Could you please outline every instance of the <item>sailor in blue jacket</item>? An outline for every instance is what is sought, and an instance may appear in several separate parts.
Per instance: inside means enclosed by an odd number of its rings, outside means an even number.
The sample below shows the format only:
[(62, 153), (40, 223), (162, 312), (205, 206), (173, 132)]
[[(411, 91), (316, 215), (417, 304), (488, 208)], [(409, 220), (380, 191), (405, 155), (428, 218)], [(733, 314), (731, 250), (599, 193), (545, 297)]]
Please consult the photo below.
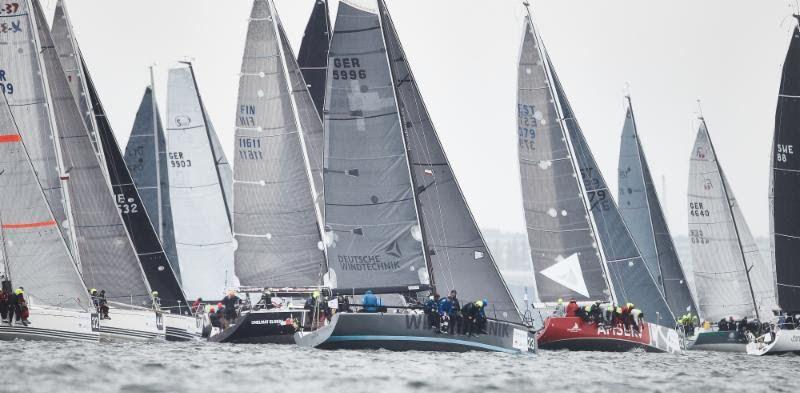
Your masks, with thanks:
[(362, 298), (363, 312), (374, 313), (378, 312), (378, 308), (382, 305), (381, 299), (375, 295), (373, 293), (371, 290), (367, 290)]
[(439, 310), (440, 328), (443, 333), (449, 331), (450, 315), (453, 310), (453, 303), (449, 297), (444, 297), (439, 302)]

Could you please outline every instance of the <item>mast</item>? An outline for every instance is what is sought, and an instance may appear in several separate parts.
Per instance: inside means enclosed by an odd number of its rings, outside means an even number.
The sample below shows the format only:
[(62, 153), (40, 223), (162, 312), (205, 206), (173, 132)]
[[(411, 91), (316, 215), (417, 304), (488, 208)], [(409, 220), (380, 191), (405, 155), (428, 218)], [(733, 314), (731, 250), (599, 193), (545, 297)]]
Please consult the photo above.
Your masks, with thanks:
[(201, 115), (204, 123), (206, 134), (208, 138), (209, 145), (214, 163), (215, 172), (217, 177), (228, 222), (231, 229), (233, 228), (230, 213), (229, 204), (223, 188), (223, 183), (219, 168), (217, 159), (218, 155), (214, 149), (214, 145), (210, 131), (210, 124), (206, 115), (205, 110), (196, 80), (192, 64), (190, 61), (181, 61), (181, 63), (188, 65), (192, 78), (192, 80), (200, 107)]
[(397, 87), (395, 83), (396, 77), (394, 68), (388, 54), (388, 49), (386, 33), (383, 24), (383, 19), (381, 16), (384, 12), (389, 18), (390, 16), (383, 0), (377, 0), (378, 4), (378, 20), (386, 56), (391, 78), (392, 89), (395, 99), (395, 105), (400, 122), (402, 133), (402, 138), (405, 149), (408, 172), (412, 188), (417, 221), (419, 225), (422, 247), (429, 278), (429, 284), (431, 293), (437, 293), (435, 283), (432, 264), (429, 256), (430, 251), (427, 245), (423, 221), (420, 216), (422, 209), (419, 202), (417, 185), (412, 172), (411, 167), (410, 145), (407, 140), (408, 134), (403, 114), (399, 106), (399, 100), (397, 91)]
[(543, 61), (544, 73), (547, 85), (553, 99), (554, 106), (557, 114), (562, 132), (570, 159), (570, 163), (576, 176), (576, 180), (581, 194), (581, 199), (589, 224), (591, 231), (591, 236), (596, 244), (604, 280), (609, 291), (609, 301), (616, 303), (615, 289), (610, 280), (610, 272), (607, 265), (606, 256), (602, 243), (596, 235), (597, 231), (596, 223), (587, 200), (587, 194), (583, 180), (583, 175), (578, 166), (574, 152), (573, 145), (570, 135), (565, 129), (567, 127), (560, 100), (554, 89), (554, 85), (552, 75), (552, 65), (544, 47), (544, 43), (534, 26), (532, 14), (529, 7), (530, 3), (527, 1), (523, 1), (527, 14), (527, 18), (537, 42), (537, 48)]
[[(298, 136), (303, 157), (304, 167), (309, 185), (317, 221), (317, 227), (319, 231), (322, 244), (322, 251), (325, 255), (324, 259), (325, 269), (327, 269), (327, 249), (323, 238), (324, 230), (323, 213), (320, 209), (318, 201), (318, 193), (314, 181), (310, 163), (309, 156), (305, 139), (305, 130), (301, 125), (300, 117), (297, 110), (298, 105), (293, 93), (291, 79), (286, 73), (288, 73), (287, 54), (284, 50), (282, 29), (278, 15), (273, 0), (269, 0), (270, 12), (274, 19), (272, 23), (275, 30), (275, 35), (277, 39), (277, 44), (286, 83), (286, 88), (290, 97), (293, 116), (298, 129)], [(302, 84), (306, 85), (304, 79)], [(302, 71), (299, 76), (302, 78)], [(292, 53), (288, 55), (294, 56)]]
[[(715, 150), (712, 139), (709, 135), (708, 139), (710, 148), (715, 159), (715, 163), (722, 179), (722, 187), (725, 197), (725, 202), (732, 219), (738, 246), (747, 278), (750, 294), (753, 301), (754, 311), (757, 319), (760, 319), (758, 303), (756, 299), (750, 275), (750, 269), (747, 265), (747, 261), (745, 255), (743, 245), (741, 241), (741, 237), (734, 213), (727, 187), (727, 181)], [(703, 127), (708, 134), (708, 130), (701, 110), (698, 118), (701, 122)]]
[[(28, 17), (31, 24), (33, 35), (33, 40), (37, 53), (36, 57), (42, 77), (44, 94), (46, 99), (46, 103), (48, 114), (48, 122), (51, 128), (57, 163), (62, 194), (64, 195), (64, 201), (63, 205), (68, 223), (68, 229), (70, 238), (71, 250), (78, 271), (82, 273), (82, 267), (76, 231), (72, 209), (69, 188), (67, 183), (69, 179), (69, 173), (64, 170), (64, 164), (59, 131), (56, 122), (54, 108), (47, 71), (41, 56), (44, 50), (39, 37), (39, 31), (41, 27), (38, 24), (36, 15), (41, 13), (41, 7), (37, 0), (32, 0), (33, 7), (28, 9), (35, 14)], [(52, 50), (56, 50), (53, 46)]]
[(157, 207), (157, 224), (154, 226), (159, 240), (163, 245), (164, 239), (163, 241), (162, 194), (159, 147), (158, 116), (157, 106), (155, 98), (154, 69), (154, 65), (149, 66), (150, 79), (152, 112), (153, 114), (153, 136), (154, 140), (156, 181)]

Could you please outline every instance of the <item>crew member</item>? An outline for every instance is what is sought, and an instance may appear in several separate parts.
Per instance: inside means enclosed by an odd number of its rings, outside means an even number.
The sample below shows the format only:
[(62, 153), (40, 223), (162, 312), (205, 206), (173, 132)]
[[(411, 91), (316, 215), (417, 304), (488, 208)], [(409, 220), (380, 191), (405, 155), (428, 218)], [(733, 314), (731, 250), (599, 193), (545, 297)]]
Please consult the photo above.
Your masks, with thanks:
[(464, 318), (466, 334), (468, 336), (480, 333), (480, 329), (479, 320), (483, 312), (485, 305), (482, 300), (478, 300), (467, 304), (462, 308), (462, 313)]
[(8, 318), (9, 308), (9, 297), (7, 293), (0, 288), (0, 315), (2, 318), (2, 322), (5, 323), (9, 322)]
[(380, 298), (373, 294), (372, 290), (367, 290), (362, 297), (362, 303), (363, 307), (362, 312), (375, 313), (379, 311), (379, 307), (383, 306)]
[(641, 331), (643, 320), (642, 322), (643, 315), (642, 317), (643, 314), (641, 310), (637, 308), (633, 308), (630, 313), (631, 317), (631, 322), (633, 327), (637, 332)]
[(451, 310), (449, 314), (449, 334), (456, 332), (460, 335), (463, 331), (463, 323), (461, 313), (461, 307), (459, 299), (457, 297), (457, 290), (451, 290), (449, 297), (451, 305)]
[(265, 289), (262, 293), (261, 297), (257, 304), (257, 306), (258, 306), (265, 309), (270, 309), (274, 308), (274, 306), (272, 302), (272, 294), (270, 290), (269, 289)]
[(202, 297), (198, 297), (193, 303), (191, 307), (192, 313), (195, 314), (202, 305), (203, 300)]
[(450, 300), (449, 296), (444, 298), (439, 301), (438, 313), (439, 321), (439, 327), (441, 332), (448, 332), (450, 328), (450, 315), (452, 311), (452, 303)]
[(224, 314), (226, 329), (236, 318), (237, 308), (241, 302), (241, 299), (236, 295), (234, 290), (230, 290), (225, 298), (223, 298), (222, 302), (225, 311)]
[(576, 317), (577, 315), (576, 313), (580, 307), (577, 303), (575, 299), (571, 299), (566, 307), (566, 316), (569, 317)]
[(613, 318), (615, 305), (611, 302), (607, 303), (603, 303), (601, 306), (602, 318), (605, 325), (611, 325)]
[(29, 311), (24, 297), (24, 291), (22, 287), (20, 287), (13, 292), (16, 296), (15, 312), (16, 316), (16, 323), (20, 323), (25, 326), (29, 325), (28, 319), (28, 315)]
[(566, 314), (566, 309), (562, 298), (557, 299), (557, 304), (554, 312), (554, 316), (559, 317), (564, 317)]
[(434, 328), (439, 328), (439, 294), (430, 295), (428, 300), (424, 306), (424, 311), (427, 317), (428, 321), (429, 327)]
[(213, 327), (221, 328), (220, 319), (214, 307), (211, 307), (208, 314), (211, 325)]

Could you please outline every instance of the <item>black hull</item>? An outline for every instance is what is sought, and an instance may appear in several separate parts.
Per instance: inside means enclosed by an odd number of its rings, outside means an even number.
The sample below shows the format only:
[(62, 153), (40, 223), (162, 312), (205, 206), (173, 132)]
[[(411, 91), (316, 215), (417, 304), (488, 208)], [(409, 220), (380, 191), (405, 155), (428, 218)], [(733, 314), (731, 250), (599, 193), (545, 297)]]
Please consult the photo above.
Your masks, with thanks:
[(306, 310), (281, 311), (265, 310), (245, 312), (231, 326), (217, 334), (208, 338), (210, 342), (230, 343), (259, 344), (294, 344), (293, 334), (297, 331), (293, 324), (287, 323), (288, 318), (295, 319), (303, 324), (307, 314)]
[(395, 351), (426, 351), (449, 352), (484, 351), (516, 353), (531, 353), (536, 351), (534, 337), (527, 327), (500, 321), (487, 321), (487, 333), (474, 336), (444, 334), (428, 327), (425, 314), (345, 313), (335, 315), (330, 324), (313, 332), (302, 332), (295, 335), (295, 340), (300, 346), (324, 349), (383, 349)]

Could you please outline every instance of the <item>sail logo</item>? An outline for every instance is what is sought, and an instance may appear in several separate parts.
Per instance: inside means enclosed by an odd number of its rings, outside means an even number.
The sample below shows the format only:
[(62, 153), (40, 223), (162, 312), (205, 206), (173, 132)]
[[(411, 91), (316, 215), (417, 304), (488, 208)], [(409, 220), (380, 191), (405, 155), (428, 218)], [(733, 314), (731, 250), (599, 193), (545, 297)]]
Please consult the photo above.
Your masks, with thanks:
[(338, 261), (342, 270), (349, 271), (396, 271), (400, 269), (400, 265), (399, 261), (382, 261), (379, 255), (354, 256), (338, 255)]
[(175, 117), (175, 124), (179, 127), (188, 127), (191, 123), (191, 119), (189, 116), (185, 115), (179, 115)]
[(706, 151), (704, 147), (701, 146), (696, 149), (696, 157), (699, 159), (704, 160), (706, 156)]
[(398, 243), (395, 239), (385, 250), (387, 254), (396, 258), (400, 258), (403, 256)]
[(709, 191), (713, 189), (713, 184), (711, 180), (709, 179), (705, 179), (703, 185), (704, 190)]

